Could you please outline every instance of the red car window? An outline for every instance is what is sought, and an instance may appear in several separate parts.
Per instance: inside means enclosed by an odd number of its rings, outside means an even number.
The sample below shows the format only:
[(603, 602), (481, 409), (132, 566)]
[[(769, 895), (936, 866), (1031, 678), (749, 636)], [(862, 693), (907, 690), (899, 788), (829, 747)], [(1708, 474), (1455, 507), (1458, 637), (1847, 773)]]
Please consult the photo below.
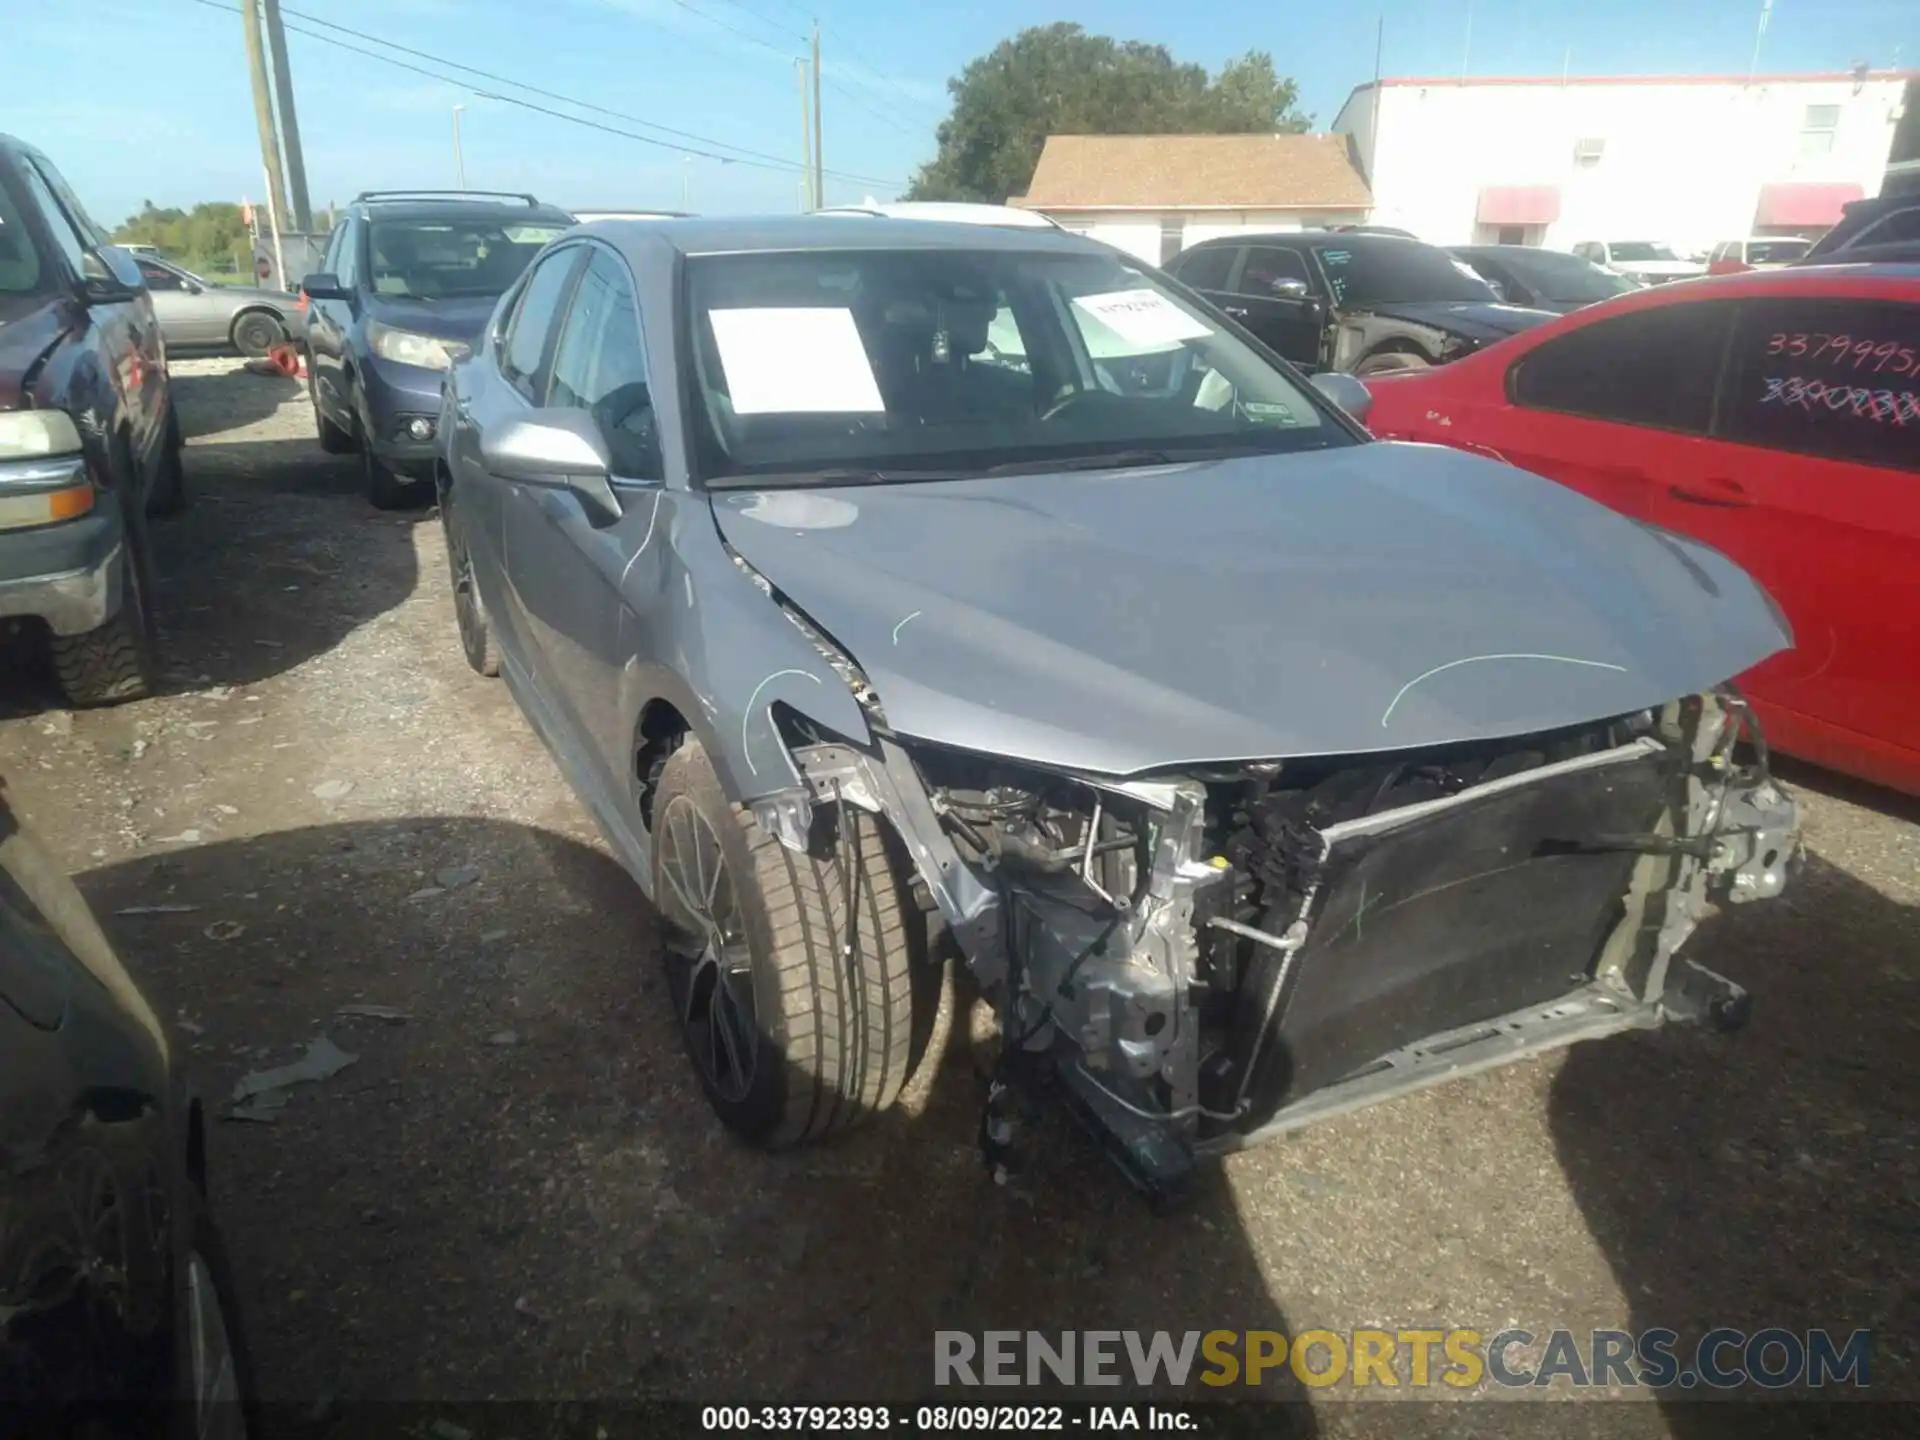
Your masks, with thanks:
[(1660, 306), (1589, 323), (1531, 350), (1509, 371), (1509, 396), (1517, 406), (1702, 435), (1708, 431), (1734, 302), (1716, 301)]

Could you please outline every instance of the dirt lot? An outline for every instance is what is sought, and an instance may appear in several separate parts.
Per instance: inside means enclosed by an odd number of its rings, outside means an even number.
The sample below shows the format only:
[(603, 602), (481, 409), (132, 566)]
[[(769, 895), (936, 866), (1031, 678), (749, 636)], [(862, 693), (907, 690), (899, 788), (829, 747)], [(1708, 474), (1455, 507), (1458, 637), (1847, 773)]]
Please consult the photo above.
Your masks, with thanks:
[[(371, 512), (352, 462), (318, 452), (302, 387), (201, 360), (178, 365), (194, 509), (156, 527), (169, 686), (163, 698), (104, 712), (67, 714), (14, 675), (0, 765), (28, 818), (69, 866), (186, 1042), (198, 1084), (221, 1108), (241, 1073), (293, 1059), (323, 1033), (358, 1060), (263, 1123), (218, 1123), (211, 1156), (266, 1391), (285, 1400), (601, 1396), (912, 1398), (929, 1390), (934, 1329), (1524, 1327), (1876, 1329), (1875, 1392), (1919, 1399), (1920, 1113), (1920, 833), (1913, 808), (1822, 775), (1790, 773), (1806, 803), (1812, 860), (1792, 898), (1713, 921), (1695, 953), (1757, 994), (1753, 1025), (1733, 1038), (1683, 1031), (1621, 1038), (1395, 1103), (1233, 1161), (1187, 1214), (1157, 1221), (1077, 1142), (1057, 1144), (1021, 1186), (994, 1190), (974, 1152), (977, 1095), (964, 1065), (941, 1069), (924, 1101), (842, 1144), (771, 1159), (729, 1143), (699, 1100), (664, 1006), (648, 913), (499, 684), (470, 674), (455, 643), (438, 523)], [(1699, 1434), (1700, 1406), (1624, 1407), (1607, 1433)], [(340, 1017), (350, 1003), (398, 1007), (403, 1021)], [(1312, 1395), (1323, 1428), (1353, 1392)]]

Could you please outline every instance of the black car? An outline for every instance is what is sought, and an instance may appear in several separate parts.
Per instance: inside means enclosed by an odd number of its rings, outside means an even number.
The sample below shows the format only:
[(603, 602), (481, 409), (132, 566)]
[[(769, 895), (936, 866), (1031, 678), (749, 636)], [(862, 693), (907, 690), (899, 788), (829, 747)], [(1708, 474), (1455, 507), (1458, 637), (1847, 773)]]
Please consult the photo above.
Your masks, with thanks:
[(432, 469), (442, 376), (477, 341), (500, 296), (510, 289), (535, 254), (575, 223), (571, 215), (528, 196), (462, 192), (365, 192), (347, 207), (329, 239), (321, 272), (306, 276), (310, 392), (320, 444), (330, 453), (360, 452), (370, 501), (378, 508), (397, 510), (432, 500)]
[(49, 646), (59, 684), (73, 705), (96, 705), (145, 696), (155, 680), (146, 515), (182, 505), (181, 433), (171, 401), (162, 331), (133, 256), (110, 244), (46, 156), (20, 141), (0, 135), (0, 627), (29, 628)]
[(1508, 303), (1562, 314), (1641, 288), (1631, 281), (1572, 254), (1528, 245), (1449, 246), (1449, 253), (1465, 263), (1496, 288)]
[(1380, 235), (1318, 231), (1225, 237), (1194, 245), (1168, 263), (1165, 271), (1206, 298), (1281, 355), (1306, 370), (1338, 370), (1362, 375), (1439, 364), (1554, 317), (1549, 311), (1506, 304), (1486, 281), (1441, 249), (1412, 239)]
[(78, 890), (23, 829), (0, 788), (0, 1431), (61, 1436), (244, 1436), (253, 1397), (223, 1252), (208, 1212), (201, 1111), (184, 1088), (166, 1033), (103, 934)]
[(1848, 263), (1905, 263), (1920, 261), (1920, 194), (1884, 194), (1876, 198), (1851, 202), (1843, 207), (1841, 220), (1815, 243), (1794, 265), (1826, 265)]

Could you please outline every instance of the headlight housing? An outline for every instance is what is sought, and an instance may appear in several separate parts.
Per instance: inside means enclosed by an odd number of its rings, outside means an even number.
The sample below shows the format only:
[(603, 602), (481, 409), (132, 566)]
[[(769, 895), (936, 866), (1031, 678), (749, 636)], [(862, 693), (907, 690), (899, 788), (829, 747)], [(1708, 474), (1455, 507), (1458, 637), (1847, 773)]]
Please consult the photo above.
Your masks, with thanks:
[(425, 335), (370, 321), (366, 331), (369, 344), (374, 354), (384, 359), (428, 369), (445, 370), (470, 352), (470, 347), (461, 342)]
[(66, 413), (56, 410), (26, 410), (0, 413), (0, 461), (54, 457), (78, 453), (81, 449), (81, 439), (73, 421)]

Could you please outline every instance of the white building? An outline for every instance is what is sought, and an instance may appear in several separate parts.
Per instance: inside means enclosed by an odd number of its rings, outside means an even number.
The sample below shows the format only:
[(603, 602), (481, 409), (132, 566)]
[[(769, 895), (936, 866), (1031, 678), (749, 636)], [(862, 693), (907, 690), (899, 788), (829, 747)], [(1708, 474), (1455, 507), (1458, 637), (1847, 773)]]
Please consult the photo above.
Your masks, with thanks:
[(1405, 228), (1434, 244), (1523, 243), (1566, 249), (1583, 240), (1664, 240), (1688, 250), (1750, 235), (1816, 233), (1837, 220), (1842, 203), (1879, 192), (1910, 72), (1861, 71), (1845, 74), (1553, 79), (1388, 79), (1355, 88), (1332, 125), (1350, 138), (1375, 200), (1373, 222)]
[(1201, 240), (1242, 231), (1288, 231), (1365, 221), (1373, 200), (1353, 164), (1349, 138), (1339, 134), (1253, 134), (1249, 135), (1048, 136), (1026, 196), (1011, 197), (1009, 204), (1041, 213), (1065, 228), (1106, 242), (1156, 265)]

